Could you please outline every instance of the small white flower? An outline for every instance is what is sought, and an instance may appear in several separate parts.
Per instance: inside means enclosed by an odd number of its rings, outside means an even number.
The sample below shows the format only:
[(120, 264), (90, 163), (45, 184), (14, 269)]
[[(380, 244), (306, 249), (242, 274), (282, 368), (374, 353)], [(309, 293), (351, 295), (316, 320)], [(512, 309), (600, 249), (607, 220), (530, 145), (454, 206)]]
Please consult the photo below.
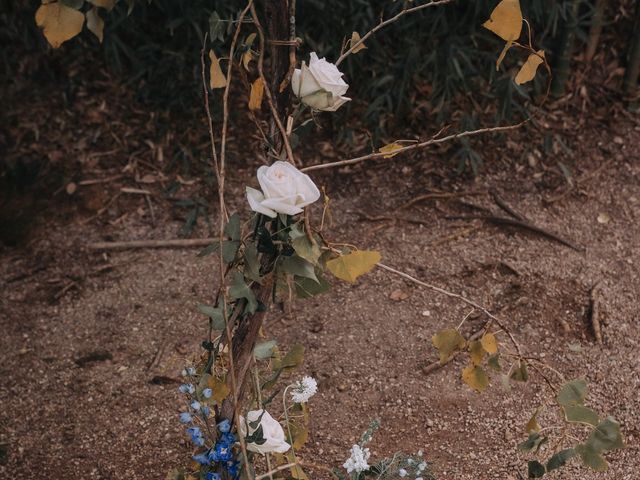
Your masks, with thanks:
[(317, 393), (317, 381), (313, 378), (309, 376), (304, 376), (301, 380), (293, 384), (291, 392), (293, 403), (306, 403), (311, 397)]
[(423, 457), (423, 451), (421, 448), (419, 451), (418, 449), (417, 455), (421, 457), (422, 455)]
[(400, 469), (399, 468), (398, 473), (400, 477), (405, 477), (407, 475), (407, 471), (404, 469)]
[(367, 462), (370, 456), (369, 448), (363, 448), (358, 445), (353, 445), (351, 449), (351, 455), (349, 459), (342, 465), (347, 471), (347, 473), (355, 472), (360, 473), (370, 468)]
[(422, 462), (417, 466), (418, 470), (422, 472), (422, 471), (426, 469), (427, 465), (426, 462)]
[(423, 480), (423, 477), (416, 477), (416, 479), (414, 480)]

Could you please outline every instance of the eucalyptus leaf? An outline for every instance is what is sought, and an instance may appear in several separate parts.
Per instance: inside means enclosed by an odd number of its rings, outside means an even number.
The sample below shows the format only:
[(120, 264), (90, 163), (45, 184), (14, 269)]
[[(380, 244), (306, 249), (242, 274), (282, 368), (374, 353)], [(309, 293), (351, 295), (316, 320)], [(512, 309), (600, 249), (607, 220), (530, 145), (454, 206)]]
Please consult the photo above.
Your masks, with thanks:
[(218, 241), (216, 241), (207, 246), (197, 254), (198, 257), (202, 257), (210, 255), (210, 254), (215, 252), (219, 249), (220, 245)]
[(561, 451), (555, 454), (551, 457), (547, 463), (546, 468), (547, 472), (550, 472), (563, 466), (572, 458), (576, 455), (576, 451), (572, 448)]
[(593, 446), (586, 443), (584, 444), (579, 444), (575, 447), (575, 451), (579, 454), (582, 461), (584, 465), (596, 471), (603, 471), (607, 470), (608, 466), (607, 462), (597, 449), (593, 448)]
[(229, 219), (228, 223), (225, 225), (224, 230), (225, 235), (234, 241), (239, 241), (241, 238), (241, 233), (240, 218), (238, 214), (234, 213)]
[(222, 245), (222, 257), (224, 262), (228, 264), (232, 263), (234, 260), (240, 244), (240, 242), (235, 240), (225, 240)]
[(584, 379), (575, 379), (563, 385), (557, 396), (557, 401), (560, 405), (565, 406), (583, 405), (583, 404), (588, 392), (587, 384)]
[(528, 452), (537, 452), (543, 444), (547, 442), (547, 437), (543, 436), (536, 432), (531, 432), (527, 440), (519, 444), (517, 447), (519, 451)]
[(210, 317), (212, 324), (212, 328), (215, 330), (221, 331), (225, 329), (225, 323), (222, 309), (219, 307), (215, 307), (203, 304), (199, 304), (198, 307), (199, 311), (209, 317)]
[(564, 411), (567, 422), (574, 423), (583, 423), (590, 424), (594, 426), (598, 426), (599, 420), (598, 414), (594, 411), (588, 408), (581, 405), (566, 405), (568, 406), (561, 406)]
[(289, 274), (313, 280), (318, 282), (315, 272), (314, 265), (306, 260), (297, 255), (292, 255), (294, 256), (284, 257), (279, 265), (283, 271)]
[(258, 307), (258, 303), (253, 292), (245, 282), (243, 274), (238, 271), (234, 271), (232, 275), (232, 280), (229, 289), (229, 295), (233, 300), (237, 300), (243, 298), (247, 299), (247, 305), (244, 313), (249, 314), (255, 313)]
[(620, 429), (620, 425), (613, 417), (607, 417), (606, 419), (599, 423), (591, 433), (586, 443), (598, 451), (606, 451), (623, 448), (624, 444)]
[(245, 277), (249, 279), (257, 282), (261, 282), (260, 269), (260, 261), (258, 256), (257, 245), (253, 242), (249, 242), (245, 245), (244, 252), (244, 273)]
[(327, 292), (331, 286), (322, 275), (316, 272), (316, 280), (295, 276), (294, 281), (297, 296), (300, 298), (307, 298)]
[(528, 461), (528, 478), (533, 479), (537, 478), (541, 478), (545, 475), (546, 471), (544, 466), (539, 461), (535, 460)]
[(269, 358), (273, 355), (273, 350), (276, 345), (276, 340), (269, 340), (257, 344), (254, 348), (254, 356), (257, 360), (261, 360)]

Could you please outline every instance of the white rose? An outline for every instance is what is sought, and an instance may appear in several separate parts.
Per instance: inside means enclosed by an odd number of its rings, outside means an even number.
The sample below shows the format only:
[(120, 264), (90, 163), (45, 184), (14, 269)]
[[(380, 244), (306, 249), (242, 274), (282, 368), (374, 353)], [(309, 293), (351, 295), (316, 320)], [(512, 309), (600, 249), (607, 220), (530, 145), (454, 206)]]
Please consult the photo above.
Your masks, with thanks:
[(349, 86), (342, 78), (343, 75), (334, 64), (328, 62), (325, 58), (319, 59), (314, 51), (310, 56), (309, 67), (303, 61), (300, 69), (295, 69), (291, 82), (294, 93), (304, 103), (316, 110), (333, 111), (351, 99), (343, 96), (346, 92)]
[(262, 192), (250, 187), (246, 188), (248, 201), (252, 210), (273, 218), (279, 213), (294, 215), (301, 213), (304, 207), (318, 200), (320, 196), (320, 192), (309, 176), (299, 171), (296, 167), (289, 163), (276, 160), (271, 166), (261, 166), (256, 173)]
[[(290, 444), (285, 441), (285, 434), (283, 429), (279, 422), (274, 419), (266, 410), (256, 410), (247, 412), (247, 418), (240, 416), (240, 434), (245, 437), (251, 435), (262, 425), (262, 436), (266, 441), (259, 445), (254, 442), (247, 443), (247, 450), (262, 454), (275, 452), (276, 453), (286, 453), (290, 448)], [(261, 422), (254, 428), (251, 427), (251, 423), (258, 421)], [(247, 432), (247, 426), (249, 431)]]

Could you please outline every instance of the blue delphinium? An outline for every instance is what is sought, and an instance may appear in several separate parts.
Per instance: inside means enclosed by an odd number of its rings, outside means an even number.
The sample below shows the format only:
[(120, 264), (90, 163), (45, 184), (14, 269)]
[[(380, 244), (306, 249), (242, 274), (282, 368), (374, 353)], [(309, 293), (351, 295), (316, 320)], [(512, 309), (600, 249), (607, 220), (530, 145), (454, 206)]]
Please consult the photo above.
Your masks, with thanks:
[(206, 398), (208, 399), (211, 398), (212, 394), (212, 389), (210, 388), (206, 388), (202, 391), (202, 395)]
[(230, 476), (235, 479), (238, 476), (240, 463), (239, 462), (235, 460), (231, 460), (226, 463), (227, 470)]
[(200, 402), (199, 402), (196, 400), (194, 400), (190, 405), (193, 410), (197, 412), (198, 411), (200, 410), (201, 406)]
[(190, 413), (186, 412), (182, 412), (181, 414), (180, 412), (180, 422), (183, 423), (190, 423), (192, 420), (193, 419)]
[(206, 475), (205, 479), (208, 480), (221, 480), (221, 476), (217, 473), (213, 472), (208, 472)]
[(210, 408), (207, 406), (205, 405), (201, 407), (201, 411), (203, 415), (203, 416), (208, 417), (210, 413)]
[(199, 427), (191, 427), (187, 429), (187, 433), (191, 436), (191, 440), (196, 446), (203, 446), (205, 441), (201, 431)]
[(194, 384), (182, 384), (181, 386), (180, 384), (179, 390), (181, 393), (185, 393), (192, 394), (195, 392), (195, 387), (192, 385)]
[(227, 433), (230, 432), (231, 428), (231, 424), (229, 420), (226, 419), (218, 423), (218, 427), (219, 431), (223, 433)]
[(204, 452), (192, 456), (193, 460), (197, 462), (202, 465), (209, 465), (210, 463), (208, 456), (206, 452)]

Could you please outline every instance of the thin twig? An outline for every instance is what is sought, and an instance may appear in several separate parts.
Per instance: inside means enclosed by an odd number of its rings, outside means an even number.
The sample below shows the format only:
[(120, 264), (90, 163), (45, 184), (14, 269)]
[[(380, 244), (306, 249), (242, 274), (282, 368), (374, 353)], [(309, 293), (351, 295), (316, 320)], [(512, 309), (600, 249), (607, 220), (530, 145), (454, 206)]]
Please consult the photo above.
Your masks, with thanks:
[(386, 20), (382, 21), (368, 32), (362, 36), (360, 40), (350, 45), (350, 48), (343, 53), (334, 64), (337, 66), (349, 55), (379, 30), (388, 25), (395, 22), (405, 15), (414, 12), (427, 8), (451, 3), (454, 0), (439, 0), (437, 1), (433, 1), (420, 5), (404, 9), (394, 16)]
[(593, 330), (594, 335), (596, 340), (598, 344), (602, 344), (602, 336), (600, 320), (599, 315), (599, 299), (598, 294), (600, 283), (601, 282), (597, 282), (592, 288), (590, 293), (591, 313), (590, 312), (591, 319), (591, 323)]
[(289, 4), (289, 68), (285, 77), (280, 84), (279, 91), (281, 93), (285, 90), (290, 83), (292, 77), (295, 70), (296, 62), (296, 50), (297, 46), (296, 37), (296, 0), (288, 0)]
[(519, 123), (505, 126), (488, 127), (475, 130), (465, 131), (438, 138), (432, 138), (426, 141), (410, 145), (394, 150), (392, 157), (388, 153), (380, 152), (376, 152), (366, 155), (349, 159), (326, 163), (322, 164), (312, 165), (301, 169), (301, 171), (306, 172), (310, 171), (356, 164), (366, 161), (386, 157), (391, 158), (401, 153), (422, 148), (433, 145), (443, 143), (461, 138), (487, 133), (500, 132), (516, 129), (526, 124), (529, 120), (525, 120)]
[(503, 322), (483, 306), (461, 295), (427, 283), (420, 280), (410, 275), (381, 263), (377, 263), (377, 266), (382, 269), (388, 271), (417, 284), (430, 289), (436, 292), (459, 300), (481, 311), (496, 323), (509, 337), (512, 343), (521, 357), (522, 355), (521, 348), (510, 331), (510, 330), (506, 328)]
[(273, 118), (282, 137), (283, 143), (289, 162), (295, 165), (295, 160), (290, 142), (275, 105), (270, 86), (264, 74), (264, 61), (265, 37), (263, 29), (253, 4), (251, 4), (251, 13), (254, 24), (258, 32), (260, 47), (260, 51), (258, 61), (257, 63), (259, 75), (265, 86), (264, 92)]

